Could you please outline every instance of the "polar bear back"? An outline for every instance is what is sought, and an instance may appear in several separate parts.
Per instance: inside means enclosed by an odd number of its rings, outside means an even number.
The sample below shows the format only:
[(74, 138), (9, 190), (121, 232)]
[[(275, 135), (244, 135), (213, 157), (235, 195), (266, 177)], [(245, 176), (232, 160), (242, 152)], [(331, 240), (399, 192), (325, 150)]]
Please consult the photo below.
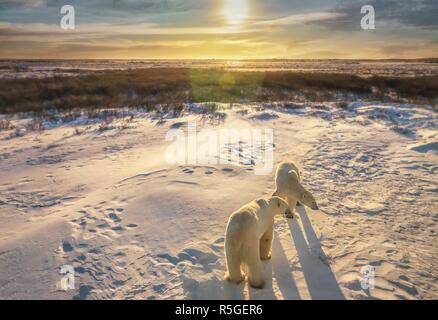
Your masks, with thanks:
[(300, 173), (298, 167), (292, 162), (282, 162), (278, 167), (277, 169), (275, 178), (277, 189), (284, 189), (290, 186), (291, 182), (293, 182), (289, 174), (290, 170), (295, 172), (298, 179), (298, 182), (300, 182)]
[(283, 162), (278, 165), (275, 177), (276, 190), (273, 194), (281, 197), (288, 196), (293, 198), (298, 199), (299, 194), (304, 190), (300, 182), (300, 173), (298, 168), (292, 161), (286, 161), (288, 162)]
[(291, 171), (295, 171), (298, 177), (298, 178), (300, 182), (300, 173), (298, 168), (293, 162), (289, 161), (288, 162), (284, 162), (280, 163), (277, 169), (276, 174), (276, 178), (275, 176), (276, 181), (281, 180), (285, 177), (287, 177), (289, 172)]
[(260, 217), (266, 214), (269, 214), (269, 203), (264, 199), (257, 199), (247, 204), (236, 211), (231, 215), (228, 222), (226, 235), (236, 239), (236, 237), (240, 238), (248, 236), (248, 237), (252, 237), (256, 236), (259, 232), (260, 228), (259, 224), (260, 222)]

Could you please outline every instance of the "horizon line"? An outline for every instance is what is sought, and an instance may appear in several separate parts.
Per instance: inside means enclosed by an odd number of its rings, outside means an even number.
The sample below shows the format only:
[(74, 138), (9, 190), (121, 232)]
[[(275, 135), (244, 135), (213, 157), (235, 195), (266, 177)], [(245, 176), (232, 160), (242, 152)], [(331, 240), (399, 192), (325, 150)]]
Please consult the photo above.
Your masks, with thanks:
[(438, 60), (438, 56), (436, 57), (403, 58), (0, 58), (0, 61), (100, 61), (134, 61), (132, 60), (141, 61), (211, 61), (267, 61), (265, 60), (273, 61), (277, 60), (278, 61), (333, 61), (408, 61), (431, 60)]

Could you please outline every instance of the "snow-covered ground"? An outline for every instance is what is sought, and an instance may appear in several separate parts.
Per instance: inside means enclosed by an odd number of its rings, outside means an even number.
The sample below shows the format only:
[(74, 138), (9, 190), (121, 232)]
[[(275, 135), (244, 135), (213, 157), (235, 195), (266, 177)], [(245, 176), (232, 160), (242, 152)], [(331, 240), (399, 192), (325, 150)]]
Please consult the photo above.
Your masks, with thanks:
[[(14, 137), (13, 130), (0, 131), (0, 299), (180, 299), (438, 299), (437, 209), (438, 205), (438, 114), (431, 109), (406, 105), (352, 104), (345, 111), (329, 104), (284, 107), (280, 105), (237, 105), (222, 112), (227, 116), (221, 121), (211, 121), (198, 113), (202, 106), (187, 106), (187, 111), (177, 118), (136, 113), (133, 120), (115, 120), (99, 131), (99, 123), (80, 119), (64, 124), (46, 123), (47, 130), (40, 132), (26, 132)], [(164, 159), (169, 143), (164, 139), (170, 128), (187, 129), (187, 123), (195, 121), (199, 128), (274, 129), (274, 164), (290, 158), (301, 166), (304, 186), (313, 191), (321, 211), (298, 207), (299, 220), (276, 219), (272, 260), (263, 263), (268, 286), (262, 290), (248, 288), (247, 284), (233, 285), (223, 281), (225, 266), (223, 249), (225, 227), (229, 214), (252, 199), (270, 194), (274, 187), (274, 171), (267, 175), (255, 175), (253, 165), (239, 164), (213, 165), (170, 165)], [(62, 265), (73, 265), (75, 272), (75, 289), (66, 291), (60, 289)], [(362, 289), (363, 266), (375, 267), (375, 287)], [(20, 126), (29, 120), (15, 118), (13, 125)]]

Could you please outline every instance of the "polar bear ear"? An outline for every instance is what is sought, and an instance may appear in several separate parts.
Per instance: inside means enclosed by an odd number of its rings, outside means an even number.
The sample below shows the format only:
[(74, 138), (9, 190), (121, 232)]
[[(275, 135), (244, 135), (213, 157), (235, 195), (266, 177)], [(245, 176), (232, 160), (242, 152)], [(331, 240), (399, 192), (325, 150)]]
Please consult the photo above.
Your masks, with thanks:
[(288, 176), (295, 180), (299, 181), (299, 177), (296, 171), (295, 170), (291, 170), (288, 172)]

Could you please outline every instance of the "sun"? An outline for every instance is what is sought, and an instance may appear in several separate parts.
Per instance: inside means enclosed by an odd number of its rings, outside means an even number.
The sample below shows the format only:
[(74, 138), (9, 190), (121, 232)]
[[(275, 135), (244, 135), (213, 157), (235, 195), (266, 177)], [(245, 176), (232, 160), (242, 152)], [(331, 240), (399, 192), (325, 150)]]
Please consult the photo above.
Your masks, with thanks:
[(224, 15), (229, 24), (231, 24), (235, 25), (240, 24), (246, 19), (247, 15), (247, 0), (224, 0)]

